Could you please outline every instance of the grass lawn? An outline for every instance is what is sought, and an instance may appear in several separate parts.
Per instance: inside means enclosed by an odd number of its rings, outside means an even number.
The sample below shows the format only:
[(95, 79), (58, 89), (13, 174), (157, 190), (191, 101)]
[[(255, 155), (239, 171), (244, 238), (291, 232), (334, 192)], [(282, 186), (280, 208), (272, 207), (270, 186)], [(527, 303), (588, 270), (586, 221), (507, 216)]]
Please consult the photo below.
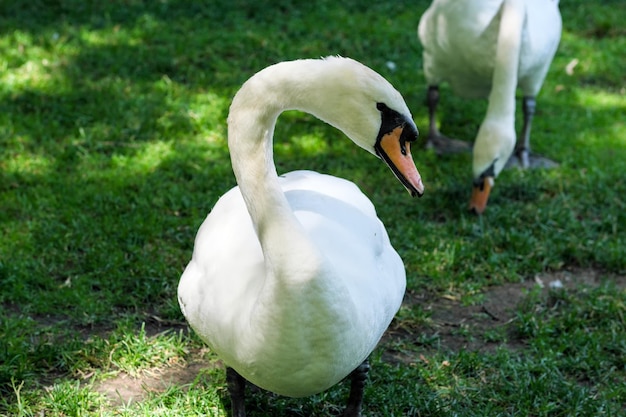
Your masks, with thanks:
[[(196, 230), (220, 195), (235, 185), (226, 144), (226, 116), (232, 95), (251, 74), (277, 61), (339, 54), (355, 58), (381, 73), (403, 94), (421, 131), (426, 132), (425, 86), (416, 26), (429, 1), (366, 2), (362, 1), (148, 1), (10, 0), (0, 3), (0, 416), (226, 416), (230, 412), (222, 364), (187, 328), (175, 298), (178, 279), (190, 257)], [(423, 199), (411, 199), (384, 165), (311, 116), (289, 111), (278, 120), (275, 155), (279, 173), (304, 167), (355, 181), (373, 201), (407, 267), (407, 300), (373, 357), (363, 413), (368, 416), (613, 416), (626, 415), (626, 38), (624, 1), (561, 1), (564, 29), (561, 43), (539, 98), (532, 139), (534, 150), (561, 163), (554, 170), (504, 171), (498, 180), (485, 215), (478, 217), (466, 212), (471, 180), (471, 155), (443, 157), (414, 147), (413, 156), (427, 188)], [(314, 397), (296, 400), (255, 392), (248, 399), (249, 416), (338, 416), (348, 395), (345, 383)], [(486, 108), (485, 102), (459, 99), (444, 84), (439, 116), (444, 133), (472, 141)], [(549, 289), (558, 280), (564, 288)]]

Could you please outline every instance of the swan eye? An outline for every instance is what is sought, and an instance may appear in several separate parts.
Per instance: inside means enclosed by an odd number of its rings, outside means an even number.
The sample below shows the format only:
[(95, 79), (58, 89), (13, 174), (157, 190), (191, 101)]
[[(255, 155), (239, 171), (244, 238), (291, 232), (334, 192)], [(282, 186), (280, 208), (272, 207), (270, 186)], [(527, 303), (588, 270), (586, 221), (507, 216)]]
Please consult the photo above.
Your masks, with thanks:
[(392, 133), (398, 138), (400, 151), (402, 155), (406, 155), (410, 153), (410, 142), (416, 141), (418, 137), (418, 132), (414, 124), (409, 122), (408, 118), (404, 115), (390, 108), (385, 103), (377, 103), (377, 108), (381, 114), (381, 124), (375, 148), (379, 147), (384, 137)]
[(409, 122), (408, 117), (390, 108), (385, 103), (377, 103), (377, 108), (381, 114), (381, 123), (379, 136), (390, 133), (399, 127), (403, 129), (402, 139), (407, 142), (411, 142), (416, 140), (418, 136), (418, 132), (413, 123)]
[(401, 136), (400, 143), (400, 150), (402, 154), (406, 156), (407, 154), (407, 142), (401, 139), (403, 138)]
[(400, 145), (402, 154), (405, 155), (410, 152), (410, 143), (416, 141), (418, 137), (418, 133), (416, 129), (410, 124), (404, 124), (402, 126), (402, 132), (400, 136)]

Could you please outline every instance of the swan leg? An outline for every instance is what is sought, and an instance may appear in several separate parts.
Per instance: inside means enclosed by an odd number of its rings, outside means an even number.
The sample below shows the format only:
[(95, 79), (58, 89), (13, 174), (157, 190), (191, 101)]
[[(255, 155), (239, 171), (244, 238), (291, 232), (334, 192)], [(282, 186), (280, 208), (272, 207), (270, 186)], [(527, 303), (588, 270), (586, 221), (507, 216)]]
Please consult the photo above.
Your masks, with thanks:
[(515, 151), (515, 154), (519, 161), (521, 167), (525, 169), (529, 167), (530, 143), (530, 133), (532, 121), (536, 110), (536, 99), (532, 96), (525, 96), (522, 101), (523, 119), (523, 125), (521, 137), (518, 139)]
[(228, 367), (226, 369), (226, 375), (227, 385), (231, 400), (232, 416), (235, 417), (244, 417), (246, 416), (244, 400), (245, 396), (245, 392), (246, 380), (232, 368)]
[(523, 119), (523, 125), (521, 133), (517, 141), (514, 153), (507, 163), (507, 167), (519, 167), (523, 169), (532, 168), (553, 168), (559, 164), (547, 158), (537, 155), (531, 155), (530, 148), (530, 136), (531, 126), (536, 110), (536, 101), (534, 96), (524, 96), (522, 101)]
[(368, 373), (370, 369), (369, 361), (366, 359), (363, 363), (356, 368), (350, 375), (351, 383), (350, 392), (346, 409), (344, 410), (343, 417), (361, 417), (361, 409), (363, 400), (364, 388)]
[(437, 154), (458, 153), (468, 151), (472, 148), (467, 142), (447, 137), (440, 133), (437, 127), (436, 120), (436, 110), (439, 100), (439, 88), (436, 86), (429, 86), (427, 92), (426, 101), (429, 111), (429, 131), (426, 146), (426, 148), (433, 148)]

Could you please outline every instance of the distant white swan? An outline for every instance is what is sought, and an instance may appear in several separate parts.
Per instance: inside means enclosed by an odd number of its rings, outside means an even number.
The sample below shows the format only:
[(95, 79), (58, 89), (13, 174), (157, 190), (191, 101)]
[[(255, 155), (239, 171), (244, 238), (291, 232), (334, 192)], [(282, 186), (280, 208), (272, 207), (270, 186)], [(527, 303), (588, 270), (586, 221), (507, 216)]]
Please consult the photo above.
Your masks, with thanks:
[(424, 72), (428, 85), (427, 102), (430, 112), (429, 144), (442, 152), (460, 149), (459, 142), (442, 135), (436, 127), (435, 111), (439, 98), (438, 84), (446, 80), (457, 94), (470, 98), (488, 97), (489, 102), (487, 112), (478, 132), (473, 149), (473, 166), (474, 184), (470, 208), (479, 213), (484, 211), (490, 191), (495, 179), (512, 155), (516, 142), (515, 125), (515, 91), (518, 86), (523, 92), (524, 124), (517, 145), (515, 155), (522, 167), (555, 165), (547, 159), (530, 157), (530, 128), (535, 109), (535, 98), (544, 80), (559, 43), (562, 23), (557, 0), (434, 0), (421, 18), (418, 28), (418, 35), (423, 47)]
[(362, 64), (348, 58), (330, 57), (325, 59), (284, 62), (266, 68), (249, 79), (234, 97), (228, 119), (228, 141), (233, 169), (239, 185), (221, 197), (198, 231), (192, 258), (181, 278), (178, 289), (180, 306), (191, 327), (226, 364), (234, 416), (244, 416), (243, 395), (245, 380), (272, 392), (293, 397), (309, 396), (327, 389), (352, 373), (352, 387), (345, 416), (359, 416), (368, 358), (399, 308), (405, 291), (405, 269), (370, 201), (354, 184), (346, 180), (309, 171), (295, 171), (278, 177), (273, 160), (273, 132), (279, 113), (292, 108), (310, 113), (342, 131), (359, 146), (383, 159), (411, 194), (422, 195), (424, 186), (410, 154), (410, 144), (417, 139), (418, 132), (403, 98), (384, 78)]

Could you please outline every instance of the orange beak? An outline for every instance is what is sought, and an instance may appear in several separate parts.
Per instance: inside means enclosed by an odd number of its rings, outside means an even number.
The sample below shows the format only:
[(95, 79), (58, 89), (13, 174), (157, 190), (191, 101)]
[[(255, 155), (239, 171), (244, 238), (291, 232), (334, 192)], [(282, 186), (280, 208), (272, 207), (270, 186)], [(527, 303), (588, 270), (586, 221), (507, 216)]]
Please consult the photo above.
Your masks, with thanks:
[(377, 145), (376, 150), (377, 154), (383, 159), (412, 196), (418, 195), (420, 198), (424, 192), (424, 186), (422, 182), (421, 177), (415, 165), (410, 152), (410, 142), (404, 141), (401, 138), (403, 127), (399, 126), (382, 137)]
[(494, 183), (494, 178), (489, 176), (484, 177), (482, 183), (473, 186), (472, 193), (469, 205), (469, 210), (477, 214), (481, 214), (485, 211), (487, 204), (490, 192), (493, 187)]

